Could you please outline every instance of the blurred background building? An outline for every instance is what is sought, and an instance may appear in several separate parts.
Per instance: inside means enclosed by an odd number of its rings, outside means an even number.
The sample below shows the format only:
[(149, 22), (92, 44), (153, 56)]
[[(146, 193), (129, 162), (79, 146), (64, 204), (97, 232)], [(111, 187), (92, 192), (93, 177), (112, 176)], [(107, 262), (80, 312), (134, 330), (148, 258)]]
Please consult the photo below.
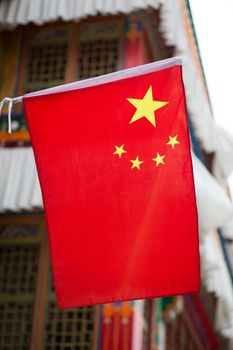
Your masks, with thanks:
[(0, 124), (0, 350), (25, 350), (29, 349), (62, 350), (72, 349), (81, 350), (176, 350), (233, 349), (233, 209), (229, 197), (226, 179), (233, 169), (233, 138), (216, 125), (213, 118), (203, 69), (188, 1), (184, 0), (66, 0), (0, 0), (0, 98), (18, 96), (25, 93), (107, 73), (178, 55), (182, 57), (192, 148), (199, 223), (202, 285), (200, 294), (101, 305), (82, 308), (61, 310), (57, 309), (50, 267), (49, 249), (42, 200), (27, 126), (22, 105), (15, 105), (12, 114), (14, 133), (7, 134), (7, 106), (3, 108)]

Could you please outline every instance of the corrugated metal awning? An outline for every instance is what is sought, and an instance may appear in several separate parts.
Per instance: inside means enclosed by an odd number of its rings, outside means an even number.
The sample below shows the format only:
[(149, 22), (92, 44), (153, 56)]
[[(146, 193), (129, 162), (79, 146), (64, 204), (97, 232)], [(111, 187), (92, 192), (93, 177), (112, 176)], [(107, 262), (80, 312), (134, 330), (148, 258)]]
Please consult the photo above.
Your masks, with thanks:
[(220, 228), (233, 218), (233, 207), (231, 202), (223, 190), (212, 175), (208, 171), (198, 158), (193, 154), (192, 156), (193, 164), (195, 187), (196, 193), (196, 197), (198, 212), (199, 230), (200, 234), (207, 233), (214, 229)]
[(206, 235), (202, 239), (200, 248), (201, 260), (201, 272), (202, 280), (208, 292), (214, 293), (217, 298), (217, 309), (216, 314), (215, 325), (218, 331), (225, 337), (230, 338), (230, 343), (227, 348), (233, 350), (233, 288), (229, 273), (224, 258), (220, 245), (218, 238), (215, 232), (211, 232)]
[(100, 13), (105, 14), (128, 13), (138, 9), (142, 9), (150, 6), (156, 8), (160, 6), (161, 0), (84, 0), (32, 0), (2, 0), (0, 4), (0, 23), (5, 26), (14, 26), (22, 24), (24, 25), (30, 23), (30, 22), (41, 25), (41, 24), (61, 19), (65, 21), (76, 20), (89, 16), (93, 16)]
[(10, 211), (17, 212), (24, 210), (32, 211), (36, 208), (43, 208), (42, 200), (39, 182), (32, 149), (31, 147), (26, 147), (22, 148), (6, 148), (0, 149), (0, 212)]

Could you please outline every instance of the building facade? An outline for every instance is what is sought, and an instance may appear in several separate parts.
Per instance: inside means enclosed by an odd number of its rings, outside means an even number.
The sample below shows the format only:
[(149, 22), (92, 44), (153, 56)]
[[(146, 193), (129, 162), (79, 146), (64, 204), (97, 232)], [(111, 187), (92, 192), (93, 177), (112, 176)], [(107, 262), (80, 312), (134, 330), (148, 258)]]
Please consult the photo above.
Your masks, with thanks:
[[(199, 218), (200, 243), (202, 270), (202, 289), (200, 294), (148, 300), (125, 302), (62, 310), (57, 308), (50, 264), (49, 247), (42, 201), (29, 135), (22, 105), (15, 104), (12, 115), (13, 134), (8, 134), (8, 106), (3, 106), (0, 124), (0, 286), (0, 348), (6, 350), (47, 349), (64, 350), (68, 349), (85, 350), (93, 349), (114, 350), (180, 350), (231, 349), (233, 333), (233, 309), (232, 268), (227, 243), (232, 244), (233, 232), (230, 225), (224, 232), (224, 226), (233, 216), (231, 205), (221, 187), (233, 165), (226, 169), (220, 161), (220, 153), (228, 155), (233, 144), (232, 140), (217, 129), (212, 118), (209, 98), (188, 2), (183, 0), (159, 2), (155, 1), (122, 2), (118, 0), (109, 2), (75, 1), (68, 3), (62, 1), (50, 2), (43, 0), (12, 1), (0, 1), (0, 63), (0, 96), (15, 96), (78, 80), (92, 77), (178, 55), (182, 56), (184, 64), (184, 74), (194, 159), (195, 180)], [(221, 288), (216, 286), (216, 278), (222, 278), (227, 287)], [(216, 179), (212, 178), (207, 169), (214, 174)]]

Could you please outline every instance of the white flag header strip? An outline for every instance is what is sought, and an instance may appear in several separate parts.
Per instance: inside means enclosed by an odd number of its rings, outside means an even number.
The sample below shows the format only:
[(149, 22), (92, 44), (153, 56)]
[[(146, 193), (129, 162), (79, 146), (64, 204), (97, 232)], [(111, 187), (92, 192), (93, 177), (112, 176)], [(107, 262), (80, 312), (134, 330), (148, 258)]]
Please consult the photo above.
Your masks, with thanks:
[(93, 86), (97, 86), (103, 84), (138, 76), (150, 73), (178, 65), (182, 65), (182, 61), (180, 57), (174, 57), (167, 59), (150, 63), (132, 68), (122, 70), (104, 75), (99, 76), (71, 83), (65, 84), (35, 92), (29, 93), (23, 96), (14, 98), (14, 103), (22, 102), (22, 98), (27, 98), (46, 95), (56, 93), (69, 91), (76, 90)]

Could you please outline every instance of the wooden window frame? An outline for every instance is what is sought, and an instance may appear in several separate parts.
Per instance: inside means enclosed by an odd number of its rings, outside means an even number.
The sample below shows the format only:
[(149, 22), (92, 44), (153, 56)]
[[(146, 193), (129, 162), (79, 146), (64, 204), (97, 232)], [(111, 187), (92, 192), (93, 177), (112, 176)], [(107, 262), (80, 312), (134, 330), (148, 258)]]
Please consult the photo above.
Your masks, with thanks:
[[(27, 54), (28, 48), (33, 37), (39, 32), (44, 29), (57, 28), (67, 28), (68, 32), (67, 45), (67, 60), (65, 74), (64, 84), (72, 82), (77, 80), (78, 50), (78, 40), (80, 36), (80, 31), (84, 23), (102, 23), (110, 21), (119, 21), (118, 32), (119, 43), (118, 48), (118, 55), (117, 70), (124, 69), (123, 59), (124, 37), (125, 15), (118, 15), (116, 16), (98, 16), (83, 20), (77, 23), (73, 22), (66, 22), (58, 21), (41, 26), (29, 25), (24, 32), (22, 48), (19, 53), (19, 57), (18, 61), (20, 62), (18, 78), (16, 89), (17, 96), (23, 95), (24, 91), (24, 85), (27, 62)], [(28, 130), (23, 130), (10, 134), (3, 132), (0, 133), (0, 138), (1, 142), (6, 143), (8, 142), (13, 143), (21, 142), (25, 144), (30, 143), (30, 136)], [(15, 112), (18, 113), (22, 112), (22, 105), (18, 104), (15, 107)]]
[[(40, 293), (40, 290), (43, 296), (46, 291), (46, 282), (45, 284), (47, 274), (43, 275), (44, 272), (46, 272), (46, 265), (48, 267), (48, 255), (45, 254), (48, 248), (47, 238), (44, 219), (43, 214), (27, 215), (9, 215), (0, 215), (0, 224), (4, 224), (9, 225), (13, 224), (18, 225), (27, 223), (28, 224), (32, 223), (38, 225), (38, 243), (40, 244), (39, 251), (39, 257), (37, 274), (37, 278), (35, 290), (35, 297), (33, 309), (32, 322), (31, 342), (30, 349), (33, 350), (37, 348), (34, 345), (34, 338), (36, 335), (36, 333), (41, 334), (43, 326), (42, 326), (41, 322), (37, 322), (37, 318), (41, 321), (41, 315), (44, 310), (44, 307)], [(41, 305), (41, 309), (37, 309), (39, 305)], [(39, 312), (39, 318), (37, 317)], [(45, 297), (44, 302), (45, 304)]]
[[(117, 65), (118, 70), (123, 68), (123, 44), (124, 24), (125, 16), (121, 15), (116, 16), (98, 16), (83, 20), (77, 23), (71, 22), (64, 22), (60, 21), (51, 23), (40, 27), (34, 25), (30, 25), (25, 32), (22, 51), (21, 64), (19, 70), (19, 83), (17, 89), (17, 95), (20, 96), (23, 94), (23, 89), (27, 60), (27, 52), (30, 42), (34, 35), (44, 29), (60, 27), (68, 28), (68, 38), (67, 63), (66, 68), (65, 79), (64, 84), (72, 82), (76, 80), (77, 64), (78, 52), (77, 47), (78, 43), (78, 39), (80, 35), (80, 31), (84, 23), (101, 23), (107, 22), (112, 20), (116, 21), (117, 19), (119, 22), (119, 30), (118, 34), (119, 38), (119, 44), (118, 48), (119, 52), (119, 57)], [(19, 108), (21, 106), (16, 106)]]
[[(7, 225), (16, 224), (16, 225), (33, 223), (38, 225), (38, 240), (40, 247), (35, 293), (35, 298), (33, 307), (32, 322), (32, 327), (30, 345), (29, 350), (38, 350), (43, 348), (43, 344), (45, 328), (46, 305), (47, 301), (49, 279), (50, 261), (49, 246), (46, 225), (44, 214), (41, 212), (39, 213), (18, 215), (20, 214), (12, 215), (13, 214), (0, 215), (0, 224)], [(98, 336), (100, 317), (100, 305), (94, 306), (94, 322), (92, 344), (91, 350), (98, 350)]]

